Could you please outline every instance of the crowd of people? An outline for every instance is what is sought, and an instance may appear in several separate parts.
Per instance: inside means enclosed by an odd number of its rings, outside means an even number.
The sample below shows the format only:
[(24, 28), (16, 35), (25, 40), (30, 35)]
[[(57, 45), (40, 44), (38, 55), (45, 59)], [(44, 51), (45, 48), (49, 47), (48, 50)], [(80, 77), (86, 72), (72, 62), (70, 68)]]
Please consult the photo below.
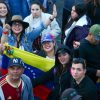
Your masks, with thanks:
[[(34, 90), (33, 90), (36, 86), (44, 84), (44, 83), (52, 81), (53, 85), (51, 91), (45, 100), (100, 100), (100, 83), (97, 87), (97, 82), (100, 77), (100, 19), (100, 11), (99, 13), (100, 5), (100, 0), (64, 0), (64, 6), (60, 5), (63, 7), (62, 22), (60, 26), (56, 19), (58, 15), (57, 14), (57, 9), (54, 3), (58, 0), (0, 0), (0, 55), (0, 71), (5, 66), (7, 66), (7, 72), (5, 75), (0, 72), (0, 100), (42, 100), (41, 98), (37, 98), (34, 94)], [(53, 67), (48, 71), (40, 75), (39, 77), (31, 79), (26, 75), (24, 74), (25, 66), (25, 62), (23, 62), (21, 58), (9, 58), (3, 53), (6, 48), (5, 43), (25, 51), (32, 53), (50, 60), (51, 58), (55, 63)], [(51, 9), (51, 5), (54, 7)], [(50, 13), (52, 9), (52, 14)]]

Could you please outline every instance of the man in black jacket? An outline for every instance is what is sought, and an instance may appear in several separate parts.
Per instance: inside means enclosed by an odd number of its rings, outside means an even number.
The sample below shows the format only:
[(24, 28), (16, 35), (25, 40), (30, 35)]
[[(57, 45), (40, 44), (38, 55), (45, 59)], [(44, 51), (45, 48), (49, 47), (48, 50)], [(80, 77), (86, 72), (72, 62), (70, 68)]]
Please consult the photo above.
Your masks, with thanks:
[(71, 73), (72, 77), (70, 82), (71, 88), (74, 88), (78, 93), (78, 94), (82, 96), (82, 100), (98, 100), (98, 96), (96, 87), (92, 80), (87, 76), (85, 75), (86, 71), (86, 64), (84, 59), (82, 58), (74, 58), (72, 62)]
[(87, 74), (95, 83), (97, 80), (99, 76), (100, 78), (100, 25), (98, 24), (96, 24), (92, 26), (91, 27), (90, 29), (87, 37), (81, 41), (79, 48), (79, 57), (81, 57), (85, 59), (87, 63), (86, 68), (87, 66)]

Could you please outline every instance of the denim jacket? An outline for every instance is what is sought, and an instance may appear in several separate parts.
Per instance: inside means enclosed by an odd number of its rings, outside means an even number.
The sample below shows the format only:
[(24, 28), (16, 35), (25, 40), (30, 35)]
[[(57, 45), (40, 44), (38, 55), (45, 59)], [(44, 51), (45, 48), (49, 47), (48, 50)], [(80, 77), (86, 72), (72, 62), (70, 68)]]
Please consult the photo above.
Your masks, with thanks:
[[(39, 36), (42, 30), (46, 28), (46, 26), (41, 22), (40, 26), (34, 29), (29, 33), (24, 33), (21, 40), (19, 44), (19, 48), (26, 51), (31, 52), (32, 52), (32, 44), (35, 39)], [(9, 33), (7, 42), (8, 42), (9, 45), (14, 46), (15, 46), (16, 40), (17, 40), (15, 36), (13, 34)]]
[(1, 39), (3, 29), (0, 25), (0, 37)]
[(5, 1), (8, 5), (10, 9), (12, 15), (20, 15), (24, 18), (30, 14), (30, 0), (5, 0)]

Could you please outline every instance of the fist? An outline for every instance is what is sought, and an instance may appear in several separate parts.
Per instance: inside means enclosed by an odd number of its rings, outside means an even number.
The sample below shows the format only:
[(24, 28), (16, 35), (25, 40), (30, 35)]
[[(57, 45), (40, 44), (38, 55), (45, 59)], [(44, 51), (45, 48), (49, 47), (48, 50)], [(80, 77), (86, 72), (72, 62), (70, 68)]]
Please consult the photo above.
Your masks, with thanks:
[(8, 32), (11, 28), (9, 24), (5, 24), (4, 28), (3, 29), (4, 32)]

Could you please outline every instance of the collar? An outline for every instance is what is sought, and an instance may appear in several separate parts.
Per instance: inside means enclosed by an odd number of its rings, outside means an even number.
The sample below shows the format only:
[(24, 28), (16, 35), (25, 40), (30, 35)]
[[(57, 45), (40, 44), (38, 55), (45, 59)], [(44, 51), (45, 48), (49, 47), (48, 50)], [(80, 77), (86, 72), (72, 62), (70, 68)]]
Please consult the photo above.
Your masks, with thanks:
[(21, 78), (19, 82), (17, 82), (19, 83), (15, 85), (10, 82), (9, 77), (7, 74), (6, 79), (7, 81), (9, 85), (10, 85), (15, 88), (17, 88), (21, 85), (22, 81)]
[(88, 22), (86, 18), (88, 16), (84, 15), (76, 22), (76, 26), (83, 26), (88, 24)]

